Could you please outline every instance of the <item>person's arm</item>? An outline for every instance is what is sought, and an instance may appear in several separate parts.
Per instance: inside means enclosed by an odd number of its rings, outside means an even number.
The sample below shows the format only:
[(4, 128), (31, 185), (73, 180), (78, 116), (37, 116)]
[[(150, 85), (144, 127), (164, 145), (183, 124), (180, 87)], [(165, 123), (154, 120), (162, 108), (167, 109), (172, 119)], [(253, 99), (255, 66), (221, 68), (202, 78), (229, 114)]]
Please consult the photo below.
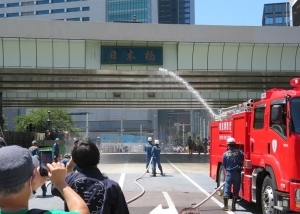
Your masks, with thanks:
[(67, 173), (73, 172), (74, 170), (75, 165), (76, 167), (76, 163), (73, 161), (72, 156), (71, 158), (67, 164), (66, 166), (67, 168)]
[(66, 169), (63, 164), (57, 163), (53, 163), (51, 164), (47, 164), (48, 170), (49, 168), (48, 175), (51, 181), (56, 187), (64, 198), (70, 211), (76, 211), (82, 214), (88, 214), (90, 213), (88, 208), (86, 204), (82, 198), (70, 187), (67, 184), (65, 180), (66, 176)]

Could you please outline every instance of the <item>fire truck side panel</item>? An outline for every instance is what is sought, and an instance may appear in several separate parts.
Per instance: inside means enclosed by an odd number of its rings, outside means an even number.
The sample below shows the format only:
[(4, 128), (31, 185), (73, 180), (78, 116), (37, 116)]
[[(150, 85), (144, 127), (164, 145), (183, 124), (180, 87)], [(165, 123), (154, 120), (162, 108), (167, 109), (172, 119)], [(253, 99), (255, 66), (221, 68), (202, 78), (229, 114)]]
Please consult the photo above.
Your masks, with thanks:
[(220, 163), (221, 159), (220, 153), (218, 152), (219, 148), (219, 123), (217, 122), (212, 122), (210, 126), (210, 137), (211, 135), (210, 144), (210, 177), (216, 180), (217, 179), (218, 165)]

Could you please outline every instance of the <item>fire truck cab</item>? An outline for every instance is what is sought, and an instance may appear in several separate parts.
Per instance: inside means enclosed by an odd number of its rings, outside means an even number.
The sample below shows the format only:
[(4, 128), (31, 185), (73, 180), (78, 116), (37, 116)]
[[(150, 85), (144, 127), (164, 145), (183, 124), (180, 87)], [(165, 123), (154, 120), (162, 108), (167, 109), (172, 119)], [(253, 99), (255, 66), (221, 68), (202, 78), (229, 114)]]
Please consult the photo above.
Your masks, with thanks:
[(220, 110), (220, 113), (210, 125), (210, 133), (211, 137), (210, 150), (210, 176), (216, 180), (218, 187), (225, 181), (225, 170), (222, 164), (222, 154), (227, 151), (226, 139), (229, 137), (234, 137), (236, 141), (236, 147), (240, 149), (244, 152), (244, 163), (243, 170), (241, 174), (242, 180), (240, 191), (240, 197), (247, 201), (256, 203), (264, 214), (275, 213), (282, 213), (289, 211), (300, 212), (300, 78), (291, 79), (290, 85), (295, 88), (290, 90), (286, 90), (274, 88), (266, 92), (261, 95), (261, 100), (255, 102), (251, 100), (235, 106)]

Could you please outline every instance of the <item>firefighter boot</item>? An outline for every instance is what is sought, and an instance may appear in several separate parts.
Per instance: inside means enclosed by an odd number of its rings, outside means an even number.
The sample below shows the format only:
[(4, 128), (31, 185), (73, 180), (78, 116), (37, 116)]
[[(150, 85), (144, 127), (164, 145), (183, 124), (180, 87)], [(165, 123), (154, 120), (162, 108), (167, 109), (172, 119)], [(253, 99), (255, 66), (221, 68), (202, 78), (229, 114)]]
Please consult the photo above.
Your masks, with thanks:
[(166, 175), (162, 172), (164, 171), (161, 171), (161, 175), (163, 176)]
[(153, 170), (151, 177), (156, 177), (156, 172), (157, 171)]
[(236, 211), (236, 206), (235, 208), (236, 205), (237, 197), (233, 197), (232, 200), (232, 206), (231, 210), (234, 211)]
[(228, 203), (228, 197), (225, 197), (223, 198), (224, 202), (224, 207), (221, 209), (224, 211), (228, 211), (229, 210)]
[(147, 169), (146, 173), (149, 173), (149, 170)]

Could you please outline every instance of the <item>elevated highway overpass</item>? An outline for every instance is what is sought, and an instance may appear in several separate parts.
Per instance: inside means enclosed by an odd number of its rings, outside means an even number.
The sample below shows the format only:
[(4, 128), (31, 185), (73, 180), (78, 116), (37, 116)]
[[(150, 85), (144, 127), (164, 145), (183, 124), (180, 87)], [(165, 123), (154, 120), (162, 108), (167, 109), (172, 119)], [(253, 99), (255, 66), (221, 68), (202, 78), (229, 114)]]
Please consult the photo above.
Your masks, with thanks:
[[(45, 20), (0, 19), (0, 89), (3, 107), (44, 107), (87, 108), (136, 108), (183, 109), (204, 108), (200, 101), (182, 85), (172, 78), (168, 76), (163, 77), (157, 74), (157, 70), (161, 67), (171, 70), (189, 83), (207, 102), (213, 108), (217, 108), (229, 106), (251, 99), (259, 99), (262, 92), (274, 87), (281, 88), (289, 88), (289, 80), (298, 75), (300, 68), (300, 28), (286, 27), (270, 27), (207, 26), (147, 24), (131, 23), (69, 22)], [(139, 54), (133, 56), (140, 61), (129, 60), (128, 55), (116, 58), (120, 51), (131, 51)], [(147, 51), (153, 55), (144, 55)]]

